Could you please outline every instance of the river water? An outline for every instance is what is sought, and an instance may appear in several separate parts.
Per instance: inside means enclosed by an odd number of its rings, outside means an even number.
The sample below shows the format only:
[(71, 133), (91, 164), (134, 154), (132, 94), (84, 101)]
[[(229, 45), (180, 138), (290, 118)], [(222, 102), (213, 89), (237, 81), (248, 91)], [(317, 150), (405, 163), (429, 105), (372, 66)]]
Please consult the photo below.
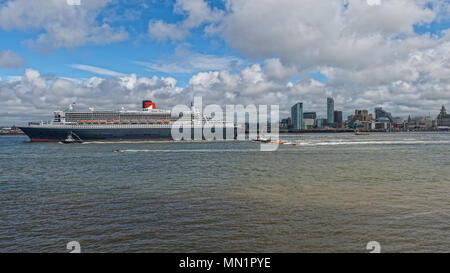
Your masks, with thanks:
[(83, 252), (368, 252), (365, 247), (370, 240), (379, 242), (382, 252), (450, 252), (450, 133), (412, 133), (384, 134), (378, 133), (361, 136), (350, 134), (318, 134), (282, 135), (280, 139), (301, 144), (300, 146), (281, 145), (277, 151), (261, 153), (258, 143), (247, 142), (155, 143), (92, 143), (67, 145), (56, 143), (31, 143), (23, 136), (0, 137), (0, 252), (68, 252), (65, 245), (70, 241), (79, 241)]

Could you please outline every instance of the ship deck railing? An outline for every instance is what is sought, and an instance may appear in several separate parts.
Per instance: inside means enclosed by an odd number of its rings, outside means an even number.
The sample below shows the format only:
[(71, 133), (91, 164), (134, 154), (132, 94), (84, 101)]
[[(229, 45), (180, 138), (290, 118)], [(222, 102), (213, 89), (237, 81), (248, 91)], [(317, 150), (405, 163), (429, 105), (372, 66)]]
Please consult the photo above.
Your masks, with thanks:
[[(174, 124), (46, 124), (29, 124), (29, 127), (45, 128), (66, 129), (122, 129), (131, 128), (129, 129), (138, 128), (172, 128)], [(184, 127), (188, 127), (191, 125), (198, 126), (202, 126), (202, 123), (193, 123), (187, 122), (183, 124)], [(222, 126), (225, 128), (234, 126), (235, 125), (226, 123)], [(204, 127), (216, 125), (211, 123), (210, 124), (206, 123), (208, 124), (203, 124)]]

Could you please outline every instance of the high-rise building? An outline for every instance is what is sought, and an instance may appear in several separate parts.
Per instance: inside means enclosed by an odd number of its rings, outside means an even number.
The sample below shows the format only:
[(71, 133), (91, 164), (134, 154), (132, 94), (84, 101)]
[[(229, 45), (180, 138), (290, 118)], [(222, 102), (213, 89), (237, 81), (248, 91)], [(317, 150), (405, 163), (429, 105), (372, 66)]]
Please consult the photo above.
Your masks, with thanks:
[(327, 121), (329, 125), (333, 125), (334, 123), (334, 99), (332, 97), (328, 97), (327, 100)]
[(303, 108), (303, 103), (296, 103), (296, 104), (292, 106), (291, 111), (292, 128), (295, 130), (303, 130), (304, 128)]
[(450, 127), (450, 115), (448, 114), (447, 113), (445, 106), (443, 105), (441, 109), (441, 111), (437, 118), (437, 126), (443, 127), (446, 126)]
[(342, 111), (334, 111), (334, 122), (337, 124), (341, 124), (343, 121), (343, 116), (342, 118), (343, 114)]

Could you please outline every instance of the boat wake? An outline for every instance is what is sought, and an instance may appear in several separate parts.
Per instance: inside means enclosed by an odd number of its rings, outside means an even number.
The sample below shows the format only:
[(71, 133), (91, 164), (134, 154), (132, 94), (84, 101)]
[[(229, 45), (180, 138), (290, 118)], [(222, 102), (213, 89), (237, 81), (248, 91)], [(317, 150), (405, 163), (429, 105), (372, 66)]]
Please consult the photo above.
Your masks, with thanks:
[(126, 149), (124, 150), (116, 150), (113, 152), (128, 153), (197, 153), (202, 153), (215, 152), (219, 153), (226, 152), (257, 152), (261, 150), (255, 149), (179, 149), (163, 150), (141, 149), (140, 150), (134, 149)]
[(88, 141), (82, 143), (83, 145), (100, 144), (115, 144), (113, 145), (120, 144), (137, 144), (154, 143), (176, 143), (176, 141), (122, 141), (118, 142), (112, 141)]
[(349, 145), (439, 145), (450, 144), (450, 141), (429, 141), (409, 140), (401, 140), (397, 141), (344, 141), (316, 142), (297, 142), (302, 146), (328, 146)]

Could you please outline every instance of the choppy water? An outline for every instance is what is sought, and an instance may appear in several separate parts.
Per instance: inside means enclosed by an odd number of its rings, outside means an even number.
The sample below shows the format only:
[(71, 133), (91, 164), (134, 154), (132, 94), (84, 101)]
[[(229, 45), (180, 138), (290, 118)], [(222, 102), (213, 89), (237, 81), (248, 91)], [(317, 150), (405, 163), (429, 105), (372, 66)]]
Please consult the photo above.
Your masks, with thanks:
[(450, 133), (404, 133), (398, 134), (372, 134), (364, 137), (350, 134), (284, 135), (283, 140), (302, 143), (300, 146), (282, 145), (276, 152), (259, 152), (259, 144), (247, 142), (181, 143), (102, 143), (82, 145), (66, 145), (54, 143), (28, 143), (26, 137), (0, 137), (0, 252), (65, 252), (68, 241), (80, 241), (83, 252), (367, 252), (366, 245), (369, 241), (379, 241), (384, 252), (450, 252)]

